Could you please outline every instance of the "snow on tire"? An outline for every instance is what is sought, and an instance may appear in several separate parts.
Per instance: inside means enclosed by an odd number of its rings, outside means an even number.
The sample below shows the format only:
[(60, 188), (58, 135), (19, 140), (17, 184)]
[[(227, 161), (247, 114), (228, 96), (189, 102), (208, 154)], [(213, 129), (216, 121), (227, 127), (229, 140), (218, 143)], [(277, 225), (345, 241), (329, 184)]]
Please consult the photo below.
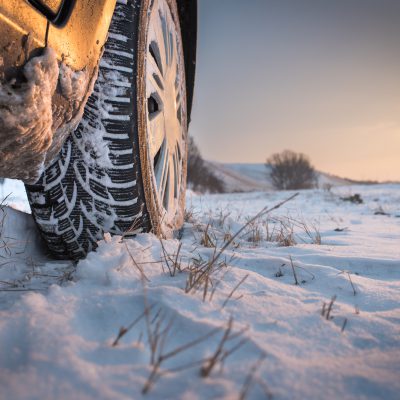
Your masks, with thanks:
[(128, 231), (132, 233), (152, 230), (151, 222), (145, 199), (139, 155), (136, 100), (136, 59), (135, 55), (139, 32), (140, 0), (129, 1), (119, 0), (114, 13), (99, 70), (99, 75), (92, 94), (87, 103), (82, 121), (75, 132), (68, 138), (57, 157), (48, 167), (37, 183), (26, 187), (33, 215), (40, 230), (52, 253), (57, 257), (79, 259), (96, 247), (96, 241), (102, 238), (104, 233), (121, 234)]

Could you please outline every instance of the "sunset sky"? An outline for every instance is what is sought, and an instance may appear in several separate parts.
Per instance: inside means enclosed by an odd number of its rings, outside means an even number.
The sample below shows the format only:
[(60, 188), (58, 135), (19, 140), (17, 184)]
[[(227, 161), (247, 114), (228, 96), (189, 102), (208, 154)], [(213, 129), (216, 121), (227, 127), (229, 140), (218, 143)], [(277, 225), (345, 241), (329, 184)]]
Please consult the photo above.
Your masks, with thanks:
[(195, 138), (205, 158), (226, 162), (263, 162), (272, 153), (286, 149), (307, 153), (318, 170), (357, 179), (400, 180), (400, 0), (199, 0), (199, 38), (197, 76), (194, 109), (190, 131)]

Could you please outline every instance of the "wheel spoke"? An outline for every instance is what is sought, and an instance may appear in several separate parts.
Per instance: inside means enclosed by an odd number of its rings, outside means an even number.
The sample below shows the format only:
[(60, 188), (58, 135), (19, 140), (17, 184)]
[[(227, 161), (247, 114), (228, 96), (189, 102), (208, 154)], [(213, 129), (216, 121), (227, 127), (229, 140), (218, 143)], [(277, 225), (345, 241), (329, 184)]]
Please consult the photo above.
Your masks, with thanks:
[(167, 62), (166, 51), (166, 43), (164, 39), (163, 28), (162, 29), (161, 17), (162, 16), (158, 15), (158, 19), (160, 20), (160, 24), (158, 24), (155, 30), (155, 38), (157, 42), (159, 49), (162, 66), (163, 70), (166, 71), (166, 68), (168, 64)]
[(151, 10), (150, 21), (151, 21), (149, 30), (148, 35), (148, 40), (149, 44), (154, 43), (151, 49), (154, 55), (157, 60), (164, 75), (165, 73), (167, 64), (164, 38), (162, 29), (160, 9), (160, 0), (155, 0), (152, 11)]
[(169, 31), (168, 40), (168, 44), (170, 65), (172, 66), (176, 65), (176, 59), (174, 49), (174, 40), (173, 35), (171, 31)]
[[(174, 68), (177, 73), (178, 69), (178, 57), (176, 45), (176, 33), (172, 33), (171, 31), (170, 36), (170, 42), (171, 62), (171, 67), (173, 70)], [(176, 69), (175, 67), (176, 65)]]
[(178, 198), (178, 189), (180, 186), (180, 176), (178, 172), (179, 170), (180, 172), (179, 164), (176, 152), (175, 152), (173, 156), (174, 182), (174, 198)]
[(166, 18), (161, 15), (160, 14), (161, 24), (161, 28), (163, 39), (165, 60), (167, 65), (170, 65), (170, 50), (169, 39), (169, 35), (167, 27), (167, 23)]
[(153, 135), (149, 138), (150, 152), (151, 157), (154, 159), (159, 152), (162, 145), (166, 139), (164, 123), (161, 113), (157, 115), (149, 121), (151, 131), (153, 132)]
[(157, 158), (154, 159), (155, 165), (154, 164), (155, 178), (158, 187), (161, 188), (161, 187), (163, 183), (163, 179), (165, 174), (165, 170), (168, 162), (167, 157), (168, 159), (168, 150), (166, 145), (166, 141), (164, 141), (157, 154)]
[(164, 68), (163, 68), (161, 56), (159, 48), (159, 47), (157, 43), (158, 42), (152, 41), (149, 47), (149, 50), (151, 57), (147, 58), (152, 64), (154, 67), (154, 72), (159, 71), (159, 72), (163, 77), (164, 75)]
[(166, 200), (167, 190), (169, 187), (169, 176), (170, 178), (169, 169), (169, 152), (167, 148), (166, 151), (166, 156), (163, 161), (164, 161), (163, 165), (162, 166), (162, 172), (159, 189), (160, 197), (162, 200), (164, 206), (166, 209), (168, 204), (168, 200)]
[(171, 186), (170, 201), (173, 203), (175, 201), (177, 193), (177, 179), (178, 173), (176, 167), (176, 157), (174, 153), (173, 156), (171, 158), (171, 163), (170, 170), (172, 171), (171, 178)]
[[(156, 93), (158, 98), (161, 103), (160, 106), (164, 105), (163, 104), (165, 87), (163, 81), (160, 77), (160, 76), (155, 73), (151, 73), (151, 71), (150, 70), (148, 75), (147, 76), (146, 92), (148, 98), (149, 97), (153, 94)], [(164, 107), (160, 107), (161, 109)]]

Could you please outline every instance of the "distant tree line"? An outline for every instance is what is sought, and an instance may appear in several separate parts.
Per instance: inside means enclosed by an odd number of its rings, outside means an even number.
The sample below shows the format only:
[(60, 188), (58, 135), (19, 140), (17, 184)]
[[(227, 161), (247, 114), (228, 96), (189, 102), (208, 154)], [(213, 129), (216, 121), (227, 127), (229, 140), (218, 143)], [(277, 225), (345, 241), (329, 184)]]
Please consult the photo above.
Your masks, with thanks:
[(223, 181), (216, 176), (204, 160), (193, 138), (189, 136), (188, 151), (188, 162), (187, 177), (188, 187), (194, 191), (214, 193), (221, 193), (225, 192)]

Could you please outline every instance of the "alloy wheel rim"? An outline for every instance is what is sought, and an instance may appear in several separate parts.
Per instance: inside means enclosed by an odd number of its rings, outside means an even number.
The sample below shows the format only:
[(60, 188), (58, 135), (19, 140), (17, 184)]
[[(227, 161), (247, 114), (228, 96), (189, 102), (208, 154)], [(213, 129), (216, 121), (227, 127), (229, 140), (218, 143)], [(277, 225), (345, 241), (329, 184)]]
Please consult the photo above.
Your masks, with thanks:
[(183, 183), (182, 175), (185, 144), (186, 121), (184, 111), (184, 75), (182, 63), (182, 50), (176, 27), (166, 0), (154, 0), (150, 11), (149, 26), (146, 43), (145, 74), (146, 109), (146, 129), (148, 142), (150, 164), (158, 207), (163, 211), (163, 217), (167, 222), (173, 219), (179, 207)]

